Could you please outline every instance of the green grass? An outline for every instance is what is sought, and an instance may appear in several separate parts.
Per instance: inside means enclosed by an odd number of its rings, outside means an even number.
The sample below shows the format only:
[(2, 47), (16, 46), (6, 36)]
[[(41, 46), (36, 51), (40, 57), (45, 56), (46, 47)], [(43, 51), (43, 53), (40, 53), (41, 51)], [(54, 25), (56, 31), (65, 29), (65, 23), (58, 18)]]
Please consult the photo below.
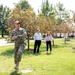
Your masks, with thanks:
[[(0, 75), (75, 75), (75, 50), (74, 50), (71, 48), (75, 46), (75, 39), (70, 39), (70, 41), (67, 41), (67, 44), (64, 44), (63, 39), (59, 40), (55, 40), (55, 46), (53, 48), (52, 54), (48, 54), (47, 56), (46, 51), (45, 45), (43, 42), (40, 49), (40, 54), (33, 54), (33, 52), (32, 51), (28, 51), (24, 52), (26, 51), (23, 52), (23, 56), (22, 60), (20, 64), (20, 69), (18, 73), (14, 73), (14, 69), (15, 63), (14, 65), (14, 60), (13, 55), (14, 57), (14, 53), (13, 49), (14, 47), (13, 45), (9, 46), (4, 46), (0, 47)], [(25, 74), (20, 71), (25, 70), (27, 69), (29, 69), (33, 70), (33, 72), (27, 73), (25, 73)], [(33, 43), (29, 44), (31, 45), (31, 48), (33, 48)]]

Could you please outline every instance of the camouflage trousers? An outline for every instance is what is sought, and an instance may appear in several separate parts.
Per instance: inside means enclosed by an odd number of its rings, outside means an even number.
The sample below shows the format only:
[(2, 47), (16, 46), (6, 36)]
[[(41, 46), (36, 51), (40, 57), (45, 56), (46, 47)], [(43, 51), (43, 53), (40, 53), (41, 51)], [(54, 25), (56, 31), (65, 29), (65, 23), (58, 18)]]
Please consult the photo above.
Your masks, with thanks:
[(25, 44), (20, 44), (22, 45), (15, 46), (14, 55), (14, 60), (15, 64), (18, 62), (20, 62), (22, 57), (22, 51), (24, 50), (25, 46)]

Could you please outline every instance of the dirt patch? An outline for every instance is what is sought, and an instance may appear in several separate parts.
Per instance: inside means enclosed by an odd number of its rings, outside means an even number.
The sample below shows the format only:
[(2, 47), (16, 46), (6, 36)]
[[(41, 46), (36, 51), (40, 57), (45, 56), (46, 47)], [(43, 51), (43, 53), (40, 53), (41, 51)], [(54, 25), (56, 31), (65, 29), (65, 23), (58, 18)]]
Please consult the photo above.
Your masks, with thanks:
[(27, 69), (28, 70), (23, 70), (20, 72), (25, 73), (33, 72), (33, 70)]

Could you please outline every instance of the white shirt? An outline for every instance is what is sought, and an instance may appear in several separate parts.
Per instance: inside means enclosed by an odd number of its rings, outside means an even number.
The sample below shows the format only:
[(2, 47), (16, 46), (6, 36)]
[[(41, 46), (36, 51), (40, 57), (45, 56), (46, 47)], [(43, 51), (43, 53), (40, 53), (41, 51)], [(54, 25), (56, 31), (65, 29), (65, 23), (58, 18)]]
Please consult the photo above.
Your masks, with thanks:
[(45, 41), (49, 41), (53, 40), (53, 38), (50, 34), (50, 36), (46, 36), (45, 39)]
[(35, 33), (34, 36), (34, 41), (38, 40), (42, 40), (42, 36), (41, 33)]

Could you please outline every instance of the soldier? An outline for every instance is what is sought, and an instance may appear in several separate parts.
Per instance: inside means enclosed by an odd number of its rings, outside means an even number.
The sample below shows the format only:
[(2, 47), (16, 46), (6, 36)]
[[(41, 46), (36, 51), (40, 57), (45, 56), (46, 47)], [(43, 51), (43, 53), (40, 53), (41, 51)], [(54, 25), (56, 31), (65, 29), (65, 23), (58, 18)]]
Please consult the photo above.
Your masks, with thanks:
[(22, 56), (22, 52), (25, 47), (25, 39), (26, 33), (25, 29), (20, 27), (20, 22), (19, 21), (15, 21), (15, 29), (12, 31), (11, 36), (11, 40), (15, 41), (15, 45), (14, 56), (14, 61), (16, 65), (14, 68), (16, 72), (17, 71), (19, 70), (19, 63), (21, 60)]

